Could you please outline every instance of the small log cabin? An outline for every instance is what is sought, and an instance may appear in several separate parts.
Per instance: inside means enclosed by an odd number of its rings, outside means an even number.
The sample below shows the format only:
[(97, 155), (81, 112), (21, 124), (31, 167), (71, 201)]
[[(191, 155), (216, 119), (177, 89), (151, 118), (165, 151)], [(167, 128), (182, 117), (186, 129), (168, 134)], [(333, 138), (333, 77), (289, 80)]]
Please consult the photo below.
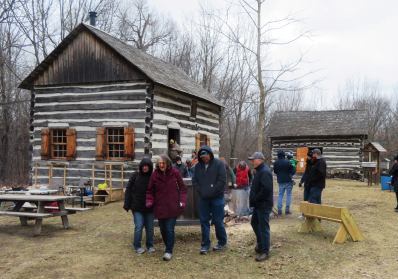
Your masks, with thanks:
[(297, 173), (302, 173), (305, 169), (306, 154), (310, 149), (319, 148), (327, 162), (327, 167), (328, 175), (332, 177), (336, 177), (359, 178), (362, 174), (362, 164), (363, 157), (362, 152), (367, 136), (367, 120), (365, 111), (357, 110), (334, 110), (330, 111), (298, 111), (276, 112), (270, 122), (269, 137), (271, 146), (273, 162), (277, 157), (277, 150), (292, 151), (298, 161), (297, 168)]
[[(64, 184), (77, 184), (81, 178), (92, 178), (97, 170), (107, 165), (122, 165), (125, 175), (117, 177), (113, 173), (113, 183), (127, 181), (129, 174), (136, 169), (139, 162), (145, 155), (154, 158), (160, 154), (168, 152), (170, 138), (174, 139), (180, 146), (186, 159), (191, 156), (191, 152), (204, 144), (210, 145), (217, 157), (219, 150), (219, 126), (221, 107), (220, 102), (192, 80), (181, 70), (174, 66), (141, 51), (90, 25), (80, 23), (41, 63), (21, 82), (20, 87), (31, 91), (31, 142), (33, 149), (32, 159), (33, 175), (36, 183), (48, 184), (50, 177), (64, 177)], [(64, 165), (55, 171), (58, 164)]]

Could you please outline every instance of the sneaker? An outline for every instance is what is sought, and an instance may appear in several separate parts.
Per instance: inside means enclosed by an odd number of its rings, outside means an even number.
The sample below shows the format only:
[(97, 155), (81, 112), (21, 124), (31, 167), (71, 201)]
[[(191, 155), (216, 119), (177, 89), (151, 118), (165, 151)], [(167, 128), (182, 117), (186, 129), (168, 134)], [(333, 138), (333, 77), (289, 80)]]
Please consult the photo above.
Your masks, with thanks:
[(209, 251), (209, 249), (205, 247), (201, 247), (200, 252), (201, 255), (206, 255)]
[(288, 215), (293, 214), (289, 211), (291, 210), (285, 210), (285, 215)]
[(213, 247), (213, 251), (221, 251), (225, 250), (227, 246), (226, 245), (222, 245), (218, 244), (217, 245)]
[(170, 261), (172, 258), (172, 254), (170, 253), (166, 253), (168, 252), (164, 253), (163, 258), (164, 261)]
[(258, 254), (255, 259), (255, 260), (259, 262), (264, 261), (268, 259), (268, 254), (264, 253), (260, 253), (262, 254)]
[(151, 248), (148, 248), (147, 252), (148, 250), (148, 253), (154, 253), (156, 251), (154, 247), (149, 247)]
[(261, 251), (258, 245), (256, 245), (254, 250), (255, 250), (256, 253), (259, 254), (261, 253)]
[(138, 254), (142, 254), (145, 253), (146, 250), (143, 248), (141, 247), (137, 249), (134, 251)]
[(278, 210), (278, 216), (282, 216), (282, 210)]
[(305, 219), (304, 214), (303, 216), (302, 214), (298, 216), (298, 219), (303, 220)]

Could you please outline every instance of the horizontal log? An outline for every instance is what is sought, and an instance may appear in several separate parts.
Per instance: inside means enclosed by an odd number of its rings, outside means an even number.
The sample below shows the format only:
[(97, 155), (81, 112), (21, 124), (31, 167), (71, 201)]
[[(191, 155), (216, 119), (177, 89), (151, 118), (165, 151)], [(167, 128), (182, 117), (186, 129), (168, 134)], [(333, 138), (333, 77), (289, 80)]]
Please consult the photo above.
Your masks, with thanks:
[(146, 110), (132, 110), (134, 111), (125, 110), (97, 111), (86, 111), (81, 110), (74, 112), (68, 111), (70, 112), (60, 114), (60, 113), (56, 114), (56, 112), (50, 113), (49, 112), (35, 113), (33, 117), (34, 120), (45, 120), (49, 118), (56, 120), (63, 119), (71, 119), (100, 118), (107, 118), (109, 121), (113, 119), (119, 119), (123, 118), (124, 119), (128, 118), (133, 119), (142, 119), (144, 120), (147, 115)]
[(84, 93), (80, 94), (65, 94), (61, 93), (57, 94), (37, 95), (36, 94), (34, 100), (36, 104), (55, 102), (63, 102), (70, 101), (68, 102), (87, 101), (97, 101), (116, 100), (137, 101), (141, 101), (145, 102), (146, 95), (145, 91), (134, 92), (128, 91), (123, 92), (118, 92), (98, 93), (94, 93), (88, 94)]
[(92, 85), (79, 85), (57, 86), (44, 86), (42, 87), (36, 86), (33, 90), (35, 94), (56, 93), (77, 93), (84, 92), (89, 94), (90, 93), (102, 92), (113, 91), (119, 90), (120, 91), (142, 90), (148, 88), (149, 84), (145, 82), (135, 82), (131, 83), (114, 83), (106, 84), (98, 85), (100, 84)]

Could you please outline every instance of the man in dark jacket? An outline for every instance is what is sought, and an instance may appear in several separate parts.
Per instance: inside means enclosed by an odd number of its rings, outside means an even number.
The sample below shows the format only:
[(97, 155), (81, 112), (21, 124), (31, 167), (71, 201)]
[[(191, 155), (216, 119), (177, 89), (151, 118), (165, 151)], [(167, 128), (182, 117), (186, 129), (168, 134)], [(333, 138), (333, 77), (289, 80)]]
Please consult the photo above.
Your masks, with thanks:
[(182, 178), (184, 178), (188, 177), (187, 167), (186, 166), (182, 161), (180, 156), (176, 156), (176, 161), (173, 165), (173, 167), (177, 169), (179, 172)]
[(134, 173), (129, 180), (125, 194), (125, 200), (123, 208), (127, 211), (131, 210), (133, 214), (134, 224), (135, 225), (133, 247), (138, 254), (144, 253), (145, 249), (141, 247), (142, 232), (144, 227), (146, 232), (146, 247), (149, 252), (154, 252), (155, 250), (153, 246), (154, 224), (154, 217), (152, 209), (146, 208), (146, 192), (153, 169), (152, 161), (148, 158), (143, 158), (139, 165), (139, 171)]
[(291, 214), (290, 209), (292, 192), (293, 184), (292, 178), (294, 174), (294, 170), (292, 164), (285, 157), (285, 151), (279, 150), (277, 154), (278, 158), (274, 164), (274, 172), (277, 176), (277, 181), (279, 186), (278, 207), (278, 215), (282, 215), (283, 199), (285, 191), (286, 193), (286, 201), (285, 214)]
[(206, 146), (202, 146), (197, 153), (199, 157), (198, 162), (195, 166), (194, 173), (192, 180), (193, 185), (196, 189), (199, 195), (199, 215), (201, 226), (202, 237), (200, 253), (203, 254), (207, 254), (210, 248), (210, 219), (215, 226), (216, 237), (218, 241), (217, 245), (213, 247), (213, 251), (220, 251), (225, 249), (227, 244), (227, 236), (224, 225), (224, 189), (226, 182), (226, 173), (224, 163), (214, 157), (213, 153), (210, 147)]
[(253, 214), (251, 220), (251, 225), (256, 236), (257, 242), (255, 249), (257, 254), (256, 261), (263, 261), (267, 259), (269, 255), (270, 243), (270, 233), (269, 218), (273, 205), (273, 180), (271, 171), (268, 166), (264, 162), (264, 155), (260, 152), (255, 152), (252, 156), (248, 158), (251, 162), (256, 171), (252, 183), (250, 194), (250, 207), (253, 207)]
[(326, 170), (327, 168), (325, 160), (321, 156), (321, 149), (313, 149), (312, 152), (312, 162), (308, 177), (307, 182), (309, 189), (309, 193), (308, 202), (312, 203), (321, 204), (321, 198), (322, 192), (325, 187), (326, 179)]
[(394, 163), (389, 172), (389, 173), (392, 177), (391, 184), (394, 188), (395, 194), (396, 192), (397, 205), (395, 209), (396, 212), (398, 212), (398, 156), (395, 156), (394, 159)]

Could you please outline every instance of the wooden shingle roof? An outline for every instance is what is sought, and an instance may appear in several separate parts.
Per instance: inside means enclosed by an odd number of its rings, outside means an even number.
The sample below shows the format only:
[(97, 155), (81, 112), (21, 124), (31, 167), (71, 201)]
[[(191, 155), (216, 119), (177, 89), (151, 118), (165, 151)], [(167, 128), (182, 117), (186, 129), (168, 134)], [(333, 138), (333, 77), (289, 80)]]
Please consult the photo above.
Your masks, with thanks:
[(358, 110), (332, 110), (328, 111), (300, 111), (276, 112), (272, 118), (270, 124), (269, 138), (284, 137), (324, 136), (352, 136), (354, 135), (367, 137), (367, 120), (366, 111)]
[(34, 80), (46, 66), (59, 53), (83, 30), (87, 30), (97, 38), (104, 43), (145, 74), (152, 81), (159, 84), (198, 98), (203, 99), (219, 106), (222, 106), (221, 102), (216, 98), (210, 94), (202, 87), (190, 78), (184, 71), (173, 65), (146, 53), (125, 43), (105, 32), (90, 25), (82, 23), (76, 27), (38, 67), (32, 71), (30, 75), (20, 84), (20, 88), (30, 89)]

